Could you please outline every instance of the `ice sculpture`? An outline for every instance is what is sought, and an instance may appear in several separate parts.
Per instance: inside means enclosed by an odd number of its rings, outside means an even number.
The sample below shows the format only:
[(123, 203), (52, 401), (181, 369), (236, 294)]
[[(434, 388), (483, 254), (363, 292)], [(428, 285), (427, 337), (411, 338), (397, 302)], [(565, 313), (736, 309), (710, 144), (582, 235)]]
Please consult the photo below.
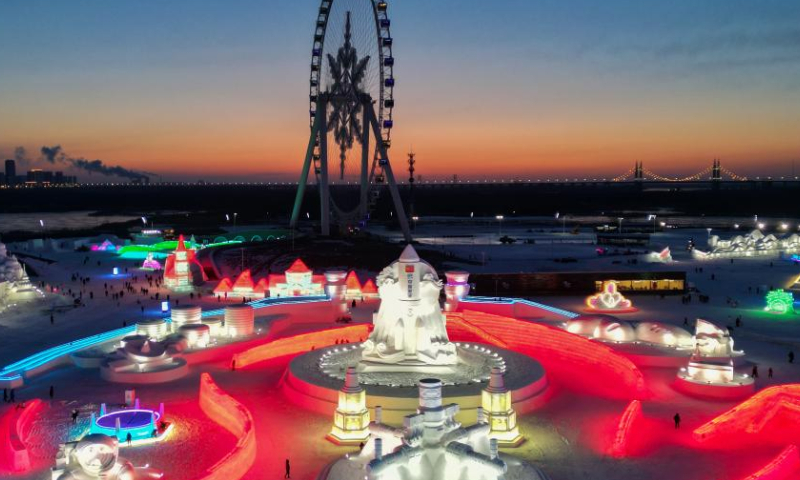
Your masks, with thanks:
[(449, 341), (443, 314), (438, 300), (442, 284), (433, 268), (427, 263), (421, 260), (412, 246), (407, 245), (400, 258), (382, 271), (377, 278), (378, 288), (381, 304), (373, 319), (374, 331), (364, 343), (361, 368), (375, 370), (392, 364), (393, 371), (414, 370), (420, 367), (433, 365), (444, 366), (457, 364), (456, 346)]
[(52, 480), (135, 480), (158, 479), (163, 477), (163, 473), (155, 469), (147, 467), (136, 467), (126, 459), (119, 457), (119, 443), (117, 438), (101, 434), (92, 434), (85, 436), (82, 440), (61, 445), (56, 460), (56, 466), (52, 470)]

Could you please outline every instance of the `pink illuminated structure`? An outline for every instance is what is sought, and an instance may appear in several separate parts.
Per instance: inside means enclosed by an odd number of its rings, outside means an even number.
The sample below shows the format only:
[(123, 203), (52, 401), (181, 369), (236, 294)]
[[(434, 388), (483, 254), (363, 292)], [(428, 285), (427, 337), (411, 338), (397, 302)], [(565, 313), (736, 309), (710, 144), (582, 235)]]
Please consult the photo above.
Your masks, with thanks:
[(117, 248), (115, 245), (108, 240), (104, 240), (101, 244), (95, 244), (91, 245), (91, 251), (116, 252)]
[(637, 311), (633, 306), (631, 301), (624, 297), (618, 290), (617, 282), (613, 280), (608, 280), (603, 283), (602, 291), (595, 295), (587, 297), (586, 302), (587, 310), (592, 312), (613, 313), (629, 313)]
[(158, 261), (154, 259), (152, 253), (148, 253), (148, 254), (141, 267), (144, 270), (153, 270), (153, 271), (162, 269), (162, 265)]
[(207, 278), (201, 265), (197, 259), (193, 250), (186, 248), (184, 237), (182, 234), (179, 238), (177, 248), (167, 259), (164, 266), (164, 282), (167, 287), (177, 291), (188, 291), (205, 282)]
[(314, 275), (312, 271), (302, 260), (298, 258), (292, 264), (283, 274), (271, 274), (269, 277), (269, 297), (315, 296), (325, 295), (325, 275)]
[(31, 469), (31, 461), (28, 441), (33, 421), (37, 419), (37, 415), (48, 405), (38, 399), (27, 402), (22, 408), (8, 408), (0, 417), (0, 471), (25, 472)]
[(350, 271), (347, 276), (345, 280), (345, 284), (346, 288), (345, 298), (349, 300), (356, 299), (360, 299), (362, 296), (362, 286), (360, 281), (358, 277), (354, 271)]
[(362, 296), (366, 298), (378, 298), (378, 291), (376, 286), (372, 279), (368, 279), (363, 285), (361, 289)]

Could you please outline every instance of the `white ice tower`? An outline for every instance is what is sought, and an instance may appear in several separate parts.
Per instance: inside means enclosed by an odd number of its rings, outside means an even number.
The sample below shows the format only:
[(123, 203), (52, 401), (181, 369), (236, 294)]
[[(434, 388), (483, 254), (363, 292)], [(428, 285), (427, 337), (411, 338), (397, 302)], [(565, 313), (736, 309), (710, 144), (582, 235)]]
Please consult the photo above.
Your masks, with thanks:
[[(443, 480), (448, 479), (471, 480), (500, 480), (505, 478), (507, 464), (498, 457), (497, 441), (489, 439), (489, 424), (480, 423), (464, 428), (454, 418), (460, 409), (457, 404), (442, 405), (442, 382), (436, 379), (424, 379), (419, 382), (419, 406), (417, 414), (406, 416), (402, 430), (377, 423), (370, 424), (372, 435), (370, 444), (364, 449), (368, 452), (374, 452), (374, 457), (367, 465), (367, 480)], [(387, 445), (392, 445), (393, 451), (384, 451)]]
[(381, 304), (373, 318), (374, 330), (364, 345), (362, 360), (359, 366), (359, 371), (391, 371), (395, 372), (410, 371), (432, 373), (448, 373), (458, 361), (455, 345), (449, 341), (446, 329), (446, 320), (439, 303), (439, 295), (443, 285), (433, 267), (426, 262), (422, 261), (412, 246), (408, 244), (403, 251), (399, 259), (381, 271), (377, 278), (377, 283)]

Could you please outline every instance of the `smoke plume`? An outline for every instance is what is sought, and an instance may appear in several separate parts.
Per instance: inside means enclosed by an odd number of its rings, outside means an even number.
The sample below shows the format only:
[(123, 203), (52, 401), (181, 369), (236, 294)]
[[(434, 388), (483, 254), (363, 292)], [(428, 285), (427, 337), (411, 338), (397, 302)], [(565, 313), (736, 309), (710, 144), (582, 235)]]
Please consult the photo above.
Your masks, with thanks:
[(17, 146), (14, 151), (14, 160), (22, 166), (28, 165), (30, 162), (27, 157), (27, 153), (25, 148), (21, 146)]
[(83, 158), (75, 158), (68, 156), (60, 145), (56, 145), (51, 147), (45, 146), (41, 148), (42, 159), (52, 164), (64, 164), (86, 172), (90, 174), (95, 173), (107, 176), (114, 176), (136, 180), (148, 180), (150, 175), (140, 172), (127, 169), (121, 166), (113, 166), (107, 165), (100, 159), (90, 160)]
[(51, 164), (55, 164), (57, 162), (62, 162), (65, 160), (65, 156), (60, 145), (57, 145), (52, 147), (43, 146), (41, 149), (42, 158)]

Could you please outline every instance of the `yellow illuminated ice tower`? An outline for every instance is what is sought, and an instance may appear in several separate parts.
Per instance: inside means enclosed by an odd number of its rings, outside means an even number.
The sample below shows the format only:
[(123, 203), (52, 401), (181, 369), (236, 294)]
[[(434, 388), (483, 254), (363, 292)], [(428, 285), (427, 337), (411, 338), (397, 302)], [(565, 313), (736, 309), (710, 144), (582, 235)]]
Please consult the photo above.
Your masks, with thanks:
[(338, 406), (334, 415), (334, 424), (327, 438), (338, 445), (357, 444), (366, 441), (369, 437), (369, 430), (370, 416), (366, 406), (366, 398), (364, 389), (359, 384), (355, 367), (348, 367), (345, 378), (345, 385), (339, 392)]
[(511, 406), (511, 393), (504, 385), (503, 371), (497, 367), (492, 367), (489, 384), (487, 388), (482, 391), (482, 409), (487, 417), (490, 428), (489, 438), (496, 439), (501, 446), (519, 446), (525, 439), (521, 436), (517, 422), (516, 413)]

